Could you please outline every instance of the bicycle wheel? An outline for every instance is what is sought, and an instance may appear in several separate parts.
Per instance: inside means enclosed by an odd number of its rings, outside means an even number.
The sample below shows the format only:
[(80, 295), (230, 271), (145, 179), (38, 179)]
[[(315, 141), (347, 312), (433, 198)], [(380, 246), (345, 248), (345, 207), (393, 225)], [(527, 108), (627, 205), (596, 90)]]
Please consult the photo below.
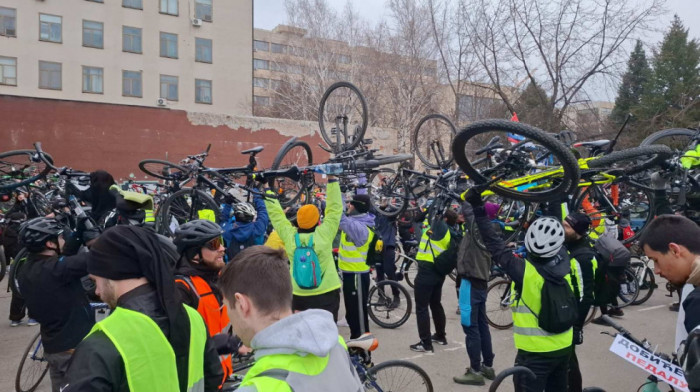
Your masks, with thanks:
[[(46, 175), (52, 169), (38, 157), (36, 150), (15, 150), (2, 153), (0, 153), (0, 191), (8, 191), (32, 183)], [(45, 158), (53, 165), (53, 158), (48, 154), (44, 153)]]
[(594, 319), (597, 314), (597, 307), (595, 306), (591, 306), (591, 309), (590, 309), (586, 318), (584, 322), (584, 326), (588, 324)]
[[(350, 82), (336, 82), (327, 89), (321, 99), (319, 111), (319, 125), (322, 137), (327, 144), (341, 151), (353, 149), (362, 141), (368, 124), (368, 113), (366, 101), (360, 90)], [(337, 130), (335, 124), (338, 119), (343, 129)], [(338, 147), (338, 138), (342, 144)]]
[(378, 325), (384, 328), (393, 329), (402, 325), (409, 319), (412, 309), (412, 299), (407, 289), (400, 284), (393, 281), (385, 280), (379, 282), (370, 289), (368, 296), (368, 307), (369, 317)]
[[(526, 226), (527, 223), (534, 218), (534, 213), (538, 208), (531, 208), (532, 203), (528, 203), (515, 200), (504, 199), (500, 200), (486, 200), (486, 203), (492, 203), (499, 206), (493, 218), (495, 220), (494, 225), (496, 232), (500, 232), (505, 243), (516, 242)], [(471, 237), (482, 250), (487, 250), (474, 219), (469, 225), (469, 231), (473, 233)]]
[(181, 180), (186, 177), (190, 170), (180, 165), (163, 160), (153, 159), (147, 159), (140, 162), (138, 165), (141, 171), (152, 177), (167, 180)]
[(619, 293), (617, 297), (621, 300), (619, 302), (618, 308), (623, 308), (632, 304), (637, 298), (639, 294), (639, 286), (638, 282), (637, 277), (634, 272), (631, 268), (626, 268), (623, 275)]
[(4, 278), (6, 274), (7, 270), (7, 261), (5, 257), (4, 250), (4, 246), (0, 244), (0, 280), (1, 282)]
[(630, 304), (635, 305), (639, 305), (647, 301), (651, 296), (657, 286), (655, 281), (655, 277), (653, 272), (643, 261), (633, 257), (630, 264), (632, 269), (634, 270), (638, 285), (638, 289), (639, 293), (636, 299)]
[(198, 189), (185, 188), (178, 191), (168, 197), (158, 211), (156, 218), (156, 229), (159, 234), (170, 236), (174, 235), (175, 230), (181, 225), (191, 220), (198, 219), (204, 214), (210, 215), (212, 210), (214, 219), (218, 224), (219, 216), (219, 207), (212, 197), (208, 194)]
[[(313, 165), (313, 158), (311, 149), (307, 142), (296, 140), (280, 149), (274, 159), (271, 168), (273, 170), (289, 168), (293, 166), (304, 167)], [(278, 195), (280, 204), (284, 207), (289, 206), (298, 202), (302, 196), (313, 184), (310, 180), (314, 178), (312, 173), (310, 178), (304, 176), (300, 181), (295, 181), (289, 178), (283, 177), (278, 177), (272, 180), (270, 186)], [(303, 201), (308, 201), (309, 197), (305, 197)]]
[(488, 324), (497, 329), (503, 330), (511, 328), (513, 325), (513, 321), (511, 307), (511, 282), (508, 280), (500, 280), (490, 284), (487, 290), (486, 309), (486, 316)]
[(404, 269), (404, 278), (410, 287), (414, 289), (415, 278), (418, 272), (418, 268), (417, 263), (412, 260), (407, 260)]
[(658, 165), (663, 161), (673, 155), (672, 151), (668, 146), (660, 145), (651, 145), (649, 146), (642, 146), (613, 152), (610, 154), (596, 158), (588, 162), (588, 166), (591, 168), (601, 169), (605, 171), (613, 170), (622, 172), (624, 174), (629, 175), (642, 172)]
[(370, 203), (377, 213), (389, 217), (395, 217), (402, 213), (407, 207), (407, 203), (408, 195), (403, 185), (400, 174), (398, 174), (392, 169), (380, 169), (370, 175), (368, 181), (369, 187)]
[[(502, 196), (517, 200), (539, 202), (558, 199), (574, 190), (579, 178), (579, 169), (577, 161), (572, 152), (554, 138), (543, 131), (529, 125), (503, 120), (485, 120), (475, 122), (462, 129), (455, 137), (452, 146), (452, 150), (455, 161), (470, 179), (479, 184), (485, 184), (497, 178), (498, 183), (491, 185), (489, 189)], [(511, 146), (498, 149), (494, 157), (488, 160), (491, 164), (480, 169), (472, 163), (477, 161), (481, 149), (491, 140), (496, 137), (503, 141), (516, 136), (524, 139)], [(561, 166), (553, 166), (536, 162), (537, 157), (533, 155), (535, 150), (534, 144), (540, 145), (540, 150), (549, 151), (550, 161)]]
[(32, 190), (29, 196), (31, 202), (40, 216), (45, 216), (52, 212), (51, 209), (51, 203), (40, 191), (36, 190)]
[(456, 128), (450, 119), (441, 114), (429, 114), (421, 119), (417, 125), (412, 135), (413, 139), (413, 146), (418, 157), (427, 168), (435, 169), (446, 168), (452, 164), (453, 160), (451, 149), (452, 141), (456, 133)]
[(672, 128), (655, 132), (646, 137), (640, 144), (640, 146), (657, 145), (665, 145), (669, 147), (678, 154), (687, 150), (698, 131), (697, 130), (682, 128)]
[(367, 374), (367, 378), (364, 383), (365, 391), (387, 392), (394, 391), (409, 392), (417, 391), (433, 392), (433, 387), (430, 378), (424, 370), (417, 365), (411, 362), (400, 360), (391, 360), (383, 362), (368, 369)]
[(18, 368), (15, 383), (15, 388), (17, 392), (33, 392), (39, 385), (48, 371), (48, 362), (44, 355), (44, 351), (39, 332), (33, 338), (27, 347), (24, 352)]

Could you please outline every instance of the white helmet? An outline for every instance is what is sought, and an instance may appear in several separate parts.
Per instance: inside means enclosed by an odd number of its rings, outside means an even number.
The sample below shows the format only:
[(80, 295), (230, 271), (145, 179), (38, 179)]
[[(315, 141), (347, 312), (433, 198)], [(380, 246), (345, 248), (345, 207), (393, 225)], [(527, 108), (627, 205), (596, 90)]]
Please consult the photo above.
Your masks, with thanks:
[(234, 215), (236, 218), (236, 220), (244, 223), (247, 222), (251, 222), (257, 217), (257, 212), (254, 207), (250, 204), (246, 202), (239, 202), (234, 205)]
[(534, 221), (527, 231), (524, 240), (525, 246), (528, 252), (538, 257), (553, 257), (558, 253), (564, 243), (565, 237), (564, 229), (559, 220), (551, 217), (541, 217)]

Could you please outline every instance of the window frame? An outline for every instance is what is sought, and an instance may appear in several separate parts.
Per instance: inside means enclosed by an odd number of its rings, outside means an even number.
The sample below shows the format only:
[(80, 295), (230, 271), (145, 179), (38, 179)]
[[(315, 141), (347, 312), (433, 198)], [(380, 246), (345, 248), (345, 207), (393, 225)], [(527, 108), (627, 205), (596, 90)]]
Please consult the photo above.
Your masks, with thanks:
[[(254, 105), (259, 105), (264, 107), (268, 107), (272, 106), (270, 97), (266, 96), (264, 96), (254, 95), (253, 98)], [(267, 103), (255, 102), (258, 100), (267, 100)]]
[[(177, 59), (179, 58), (178, 38), (179, 40), (178, 34), (165, 32), (161, 31), (159, 35), (160, 40), (159, 41), (159, 46), (160, 57), (166, 58)], [(175, 37), (175, 55), (173, 56), (164, 55), (163, 52), (163, 37), (164, 35), (173, 36)]]
[[(139, 54), (143, 54), (143, 37), (142, 33), (143, 33), (142, 28), (130, 26), (122, 25), (122, 50), (123, 52)], [(126, 29), (133, 29), (138, 30), (138, 35), (139, 51), (131, 50), (127, 50), (125, 43), (126, 43), (125, 39), (127, 36)], [(132, 33), (127, 35), (132, 36)], [(130, 41), (134, 41), (133, 39)]]
[[(195, 37), (195, 60), (196, 62), (212, 64), (213, 62), (213, 40), (211, 39), (205, 38)], [(208, 41), (209, 45), (209, 59), (208, 61), (200, 59), (199, 56), (199, 42), (201, 42), (202, 41)]]
[[(270, 50), (270, 42), (266, 41), (257, 40), (253, 40), (253, 51), (256, 52), (269, 52)], [(262, 43), (266, 44), (266, 49), (258, 49), (258, 43)]]
[[(270, 70), (270, 61), (268, 60), (254, 58), (253, 61), (253, 69), (256, 70)], [(268, 65), (264, 68), (256, 68), (256, 62), (264, 62)]]
[[(204, 79), (195, 79), (195, 103), (202, 104), (207, 104), (212, 105), (213, 103), (213, 84), (212, 80)], [(208, 102), (200, 100), (198, 100), (198, 94), (199, 88), (198, 83), (201, 82), (208, 82), (209, 94), (209, 98), (210, 98)]]
[[(258, 88), (269, 89), (270, 84), (270, 80), (269, 78), (253, 77), (253, 86)], [(265, 81), (264, 83), (256, 84), (256, 80), (259, 81)]]
[(4, 56), (0, 56), (0, 59), (7, 59), (14, 60), (14, 73), (15, 75), (14, 80), (14, 84), (5, 83), (4, 68), (7, 65), (0, 64), (0, 85), (5, 86), (14, 86), (14, 87), (18, 86), (18, 58), (16, 57)]
[[(159, 13), (161, 14), (175, 16), (179, 16), (179, 0), (164, 0), (160, 0), (159, 7)], [(168, 12), (170, 11), (170, 7), (171, 1), (174, 1), (175, 7), (175, 13)], [(163, 2), (165, 1), (166, 3), (166, 11), (163, 11)]]
[[(280, 43), (270, 42), (270, 53), (281, 54), (287, 54), (289, 46), (285, 44)], [(276, 51), (272, 48), (277, 47), (281, 48), (281, 50), (280, 51)]]
[[(63, 36), (62, 31), (62, 16), (58, 15), (42, 13), (39, 13), (39, 41), (46, 42), (56, 43), (60, 44), (64, 43), (62, 41)], [(42, 16), (47, 16), (56, 17), (60, 19), (60, 40), (56, 41), (50, 39), (42, 39), (42, 32), (41, 34), (42, 27), (42, 23), (47, 23), (50, 25), (48, 26), (55, 24), (55, 22), (43, 22), (41, 19)]]
[[(171, 101), (175, 102), (179, 101), (179, 77), (175, 75), (172, 75), (160, 74), (159, 79), (159, 98), (163, 98), (169, 101)], [(176, 98), (174, 99), (169, 98), (167, 93), (164, 97), (162, 93), (163, 83), (163, 77), (175, 78), (176, 85), (175, 83), (176, 89)]]
[(143, 0), (135, 0), (140, 2), (140, 7), (133, 6), (124, 4), (129, 1), (134, 1), (132, 0), (122, 0), (122, 7), (125, 8), (135, 9), (139, 10), (143, 10)]
[[(83, 19), (82, 28), (82, 46), (85, 47), (100, 49), (104, 49), (104, 22)], [(100, 46), (96, 46), (87, 44), (86, 41), (86, 29), (85, 22), (89, 23), (93, 23), (98, 24), (101, 26), (101, 41)], [(91, 28), (90, 30), (95, 30)]]
[[(213, 10), (214, 6), (213, 4), (213, 0), (194, 0), (194, 4), (195, 18), (200, 19), (203, 21), (208, 22), (213, 22)], [(198, 7), (202, 1), (207, 1), (210, 3), (208, 4), (209, 10), (209, 18), (200, 17), (198, 14)], [(202, 5), (205, 7), (208, 5)]]
[[(143, 98), (143, 71), (122, 70), (122, 96), (125, 97)], [(131, 73), (136, 74), (140, 77), (138, 79), (139, 85), (139, 89), (140, 95), (130, 94), (125, 93), (125, 86), (124, 82), (126, 81), (126, 73)]]
[[(39, 78), (38, 79), (38, 88), (41, 89), (60, 91), (62, 91), (62, 63), (50, 61), (39, 60), (38, 63)], [(59, 66), (58, 72), (59, 76), (59, 87), (55, 88), (56, 87), (46, 87), (42, 86), (42, 64), (50, 64)], [(51, 70), (46, 72), (52, 72)], [(51, 79), (49, 76), (49, 82)]]
[[(0, 9), (8, 10), (15, 13), (13, 16), (4, 15), (0, 14), (0, 36), (8, 37), (12, 37), (17, 38), (17, 9), (8, 7), (0, 7)], [(14, 20), (14, 34), (12, 35), (7, 34), (6, 22), (6, 18)]]
[[(82, 91), (83, 93), (92, 94), (104, 94), (104, 68), (102, 67), (87, 66), (83, 65), (82, 68), (82, 76), (81, 85)], [(87, 91), (85, 88), (85, 78), (86, 74), (85, 73), (87, 69), (93, 69), (100, 70), (101, 84), (100, 88), (101, 86), (100, 92), (91, 91)], [(92, 82), (92, 79), (89, 80)], [(90, 84), (91, 86), (92, 88), (92, 84)]]

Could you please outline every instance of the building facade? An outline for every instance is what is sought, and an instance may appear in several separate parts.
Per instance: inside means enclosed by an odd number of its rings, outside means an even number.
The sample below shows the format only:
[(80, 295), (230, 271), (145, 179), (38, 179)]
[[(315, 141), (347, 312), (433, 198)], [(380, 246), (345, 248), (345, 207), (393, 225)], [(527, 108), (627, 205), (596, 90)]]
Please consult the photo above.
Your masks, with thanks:
[(118, 104), (237, 115), (251, 115), (252, 53), (250, 46), (252, 39), (252, 0), (1, 0), (0, 5), (0, 95)]

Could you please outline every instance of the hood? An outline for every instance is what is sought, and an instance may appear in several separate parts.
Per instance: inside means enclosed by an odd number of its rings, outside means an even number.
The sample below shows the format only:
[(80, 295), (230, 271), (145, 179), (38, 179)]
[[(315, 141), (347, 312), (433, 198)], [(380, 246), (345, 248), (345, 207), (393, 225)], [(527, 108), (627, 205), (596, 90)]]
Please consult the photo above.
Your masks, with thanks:
[(375, 217), (373, 214), (369, 213), (360, 213), (362, 214), (358, 214), (348, 215), (347, 218), (352, 220), (354, 221), (358, 221), (369, 227), (374, 227), (375, 225)]
[(255, 350), (255, 358), (276, 354), (294, 354), (303, 356), (311, 354), (321, 357), (328, 355), (331, 350), (338, 342), (338, 330), (330, 312), (318, 309), (311, 309), (302, 312), (296, 313), (269, 326), (256, 334), (251, 343), (251, 347)]
[(254, 234), (254, 222), (250, 222), (244, 223), (235, 222), (230, 230), (226, 234), (230, 233), (231, 237), (235, 239), (238, 243), (243, 243), (249, 240)]
[(570, 273), (571, 269), (570, 259), (567, 251), (565, 247), (562, 247), (557, 256), (549, 258), (531, 258), (530, 260), (542, 277), (547, 280), (556, 282), (560, 282), (563, 277)]

